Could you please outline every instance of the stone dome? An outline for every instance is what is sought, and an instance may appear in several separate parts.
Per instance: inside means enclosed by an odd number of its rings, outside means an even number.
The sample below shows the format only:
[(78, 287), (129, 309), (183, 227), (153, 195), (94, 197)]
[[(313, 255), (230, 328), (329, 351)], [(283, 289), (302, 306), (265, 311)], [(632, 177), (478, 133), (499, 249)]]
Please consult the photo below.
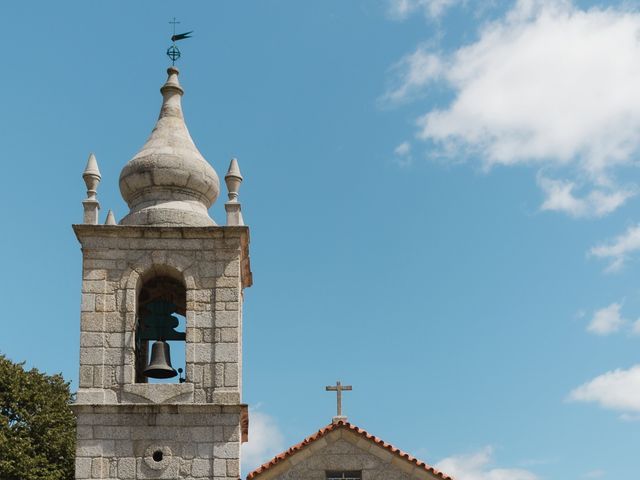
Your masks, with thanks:
[(122, 196), (130, 208), (129, 214), (120, 221), (121, 225), (194, 226), (207, 226), (216, 225), (207, 212), (219, 195), (219, 179), (214, 169), (204, 158), (195, 145), (185, 124), (181, 106), (181, 98), (184, 92), (178, 81), (179, 70), (173, 66), (167, 70), (168, 78), (160, 90), (164, 99), (158, 120), (149, 138), (142, 148), (125, 166), (120, 175), (119, 185)]

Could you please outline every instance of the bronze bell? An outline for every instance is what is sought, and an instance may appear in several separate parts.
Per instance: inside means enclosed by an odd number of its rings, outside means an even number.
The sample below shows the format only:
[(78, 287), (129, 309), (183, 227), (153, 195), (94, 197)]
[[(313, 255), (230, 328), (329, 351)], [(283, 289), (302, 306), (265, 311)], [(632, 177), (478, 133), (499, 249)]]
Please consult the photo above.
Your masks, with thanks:
[(158, 340), (152, 346), (151, 359), (149, 364), (143, 373), (147, 377), (159, 379), (163, 379), (175, 377), (178, 374), (171, 365), (170, 354), (170, 346), (164, 341)]

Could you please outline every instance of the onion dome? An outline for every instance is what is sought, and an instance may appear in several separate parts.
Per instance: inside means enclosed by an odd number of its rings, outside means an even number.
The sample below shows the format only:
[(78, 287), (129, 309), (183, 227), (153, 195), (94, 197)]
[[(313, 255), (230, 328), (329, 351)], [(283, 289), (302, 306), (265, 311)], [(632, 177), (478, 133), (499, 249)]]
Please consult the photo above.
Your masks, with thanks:
[(168, 79), (160, 90), (164, 99), (158, 120), (149, 138), (142, 148), (125, 166), (120, 175), (119, 185), (122, 196), (129, 206), (131, 212), (119, 222), (123, 225), (190, 226), (205, 226), (216, 225), (208, 214), (208, 210), (219, 195), (219, 180), (216, 172), (197, 149), (186, 127), (181, 106), (181, 98), (184, 92), (178, 81), (179, 70), (173, 66), (167, 69)]

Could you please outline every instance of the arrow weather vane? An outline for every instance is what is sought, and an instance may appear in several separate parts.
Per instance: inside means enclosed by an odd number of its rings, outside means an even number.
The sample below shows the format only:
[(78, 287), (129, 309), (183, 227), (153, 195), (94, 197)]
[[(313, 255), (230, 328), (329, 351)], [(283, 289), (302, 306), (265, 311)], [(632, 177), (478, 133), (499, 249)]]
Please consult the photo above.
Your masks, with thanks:
[(171, 38), (172, 44), (167, 50), (166, 54), (172, 61), (172, 65), (175, 65), (175, 61), (176, 61), (181, 57), (181, 53), (176, 44), (177, 41), (189, 38), (191, 38), (190, 35), (194, 31), (191, 31), (179, 34), (176, 34), (176, 24), (181, 23), (174, 18), (169, 23), (173, 25), (173, 34)]

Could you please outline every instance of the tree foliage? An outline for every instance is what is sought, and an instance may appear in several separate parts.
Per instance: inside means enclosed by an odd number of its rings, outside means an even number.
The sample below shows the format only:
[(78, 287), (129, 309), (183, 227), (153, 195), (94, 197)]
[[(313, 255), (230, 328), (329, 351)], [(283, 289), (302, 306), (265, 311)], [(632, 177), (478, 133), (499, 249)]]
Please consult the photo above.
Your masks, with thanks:
[(0, 478), (4, 480), (72, 480), (74, 476), (75, 436), (75, 418), (70, 409), (71, 395), (68, 382), (60, 375), (47, 375), (35, 369), (27, 370), (23, 368), (24, 363), (16, 364), (0, 354)]

